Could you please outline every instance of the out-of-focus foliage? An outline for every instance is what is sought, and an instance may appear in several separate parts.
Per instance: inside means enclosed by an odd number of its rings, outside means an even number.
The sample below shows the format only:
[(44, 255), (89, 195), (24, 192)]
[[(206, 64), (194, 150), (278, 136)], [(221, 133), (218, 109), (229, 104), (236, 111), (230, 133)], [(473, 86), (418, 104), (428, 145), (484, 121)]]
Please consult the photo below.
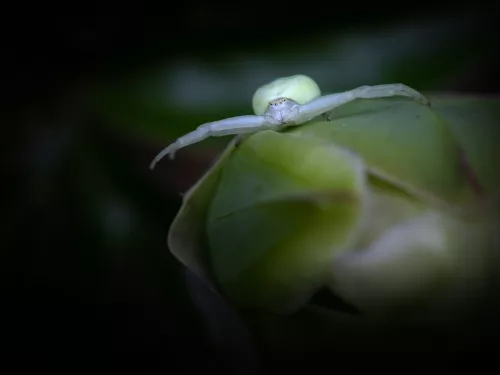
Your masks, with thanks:
[(368, 27), (342, 32), (325, 32), (311, 38), (304, 44), (300, 40), (272, 54), (263, 44), (261, 49), (255, 48), (251, 53), (238, 51), (232, 54), (221, 53), (215, 58), (208, 60), (192, 57), (182, 57), (166, 66), (153, 65), (151, 70), (140, 70), (124, 75), (117, 74), (98, 84), (89, 97), (109, 123), (164, 142), (169, 141), (212, 119), (223, 118), (252, 112), (251, 99), (256, 88), (276, 78), (299, 73), (307, 75), (320, 82), (323, 93), (345, 90), (362, 85), (402, 81), (406, 84), (420, 90), (447, 89), (466, 79), (464, 73), (472, 71), (483, 64), (478, 62), (478, 57), (487, 62), (496, 52), (487, 37), (489, 30), (484, 28), (481, 17), (474, 13), (464, 16), (429, 17), (424, 22), (395, 20), (385, 28), (375, 29)]

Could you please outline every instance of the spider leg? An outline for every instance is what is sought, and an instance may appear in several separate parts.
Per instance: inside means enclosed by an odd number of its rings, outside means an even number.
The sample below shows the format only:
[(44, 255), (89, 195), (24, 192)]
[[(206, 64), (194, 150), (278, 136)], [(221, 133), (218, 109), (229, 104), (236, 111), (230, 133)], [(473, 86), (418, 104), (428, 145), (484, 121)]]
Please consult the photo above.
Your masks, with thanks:
[(299, 124), (306, 122), (317, 116), (325, 114), (330, 112), (335, 108), (342, 105), (357, 99), (369, 99), (399, 96), (404, 96), (409, 97), (418, 102), (424, 105), (430, 105), (428, 100), (421, 94), (417, 91), (403, 84), (384, 84), (386, 85), (362, 86), (345, 92), (327, 95), (317, 98), (301, 106), (295, 122)]
[(424, 105), (430, 105), (430, 102), (422, 94), (415, 90), (410, 87), (400, 83), (395, 84), (389, 84), (370, 86), (362, 86), (357, 88), (350, 91), (355, 98), (367, 99), (374, 98), (379, 98), (397, 96), (407, 96)]
[(263, 116), (250, 116), (239, 116), (218, 121), (203, 124), (193, 131), (179, 138), (173, 143), (161, 151), (153, 160), (150, 165), (150, 169), (153, 169), (160, 160), (168, 154), (171, 160), (174, 158), (175, 152), (179, 149), (195, 143), (200, 142), (209, 137), (215, 137), (229, 135), (234, 135), (252, 133), (265, 129), (272, 129), (275, 125), (267, 123)]

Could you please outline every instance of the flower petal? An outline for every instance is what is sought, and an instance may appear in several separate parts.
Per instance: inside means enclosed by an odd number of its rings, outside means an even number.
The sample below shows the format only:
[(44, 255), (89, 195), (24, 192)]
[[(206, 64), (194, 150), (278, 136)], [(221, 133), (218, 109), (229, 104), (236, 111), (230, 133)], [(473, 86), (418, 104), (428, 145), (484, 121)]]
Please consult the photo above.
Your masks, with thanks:
[(251, 136), (234, 151), (223, 170), (219, 187), (215, 195), (209, 215), (207, 227), (212, 265), (221, 287), (228, 297), (242, 306), (260, 307), (279, 312), (290, 312), (300, 307), (328, 277), (330, 263), (335, 252), (349, 247), (356, 237), (365, 190), (365, 173), (363, 163), (356, 155), (318, 139), (266, 131)]

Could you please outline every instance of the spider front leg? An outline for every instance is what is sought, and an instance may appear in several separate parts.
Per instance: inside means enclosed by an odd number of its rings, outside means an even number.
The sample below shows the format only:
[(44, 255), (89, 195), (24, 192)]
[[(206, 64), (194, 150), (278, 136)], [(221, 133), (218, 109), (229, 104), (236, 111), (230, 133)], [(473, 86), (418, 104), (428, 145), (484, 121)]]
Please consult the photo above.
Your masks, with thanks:
[(395, 84), (389, 84), (370, 86), (362, 86), (347, 92), (348, 93), (350, 92), (356, 98), (365, 99), (376, 98), (380, 98), (396, 96), (407, 96), (424, 105), (431, 105), (427, 98), (417, 91), (406, 85), (399, 83)]
[(329, 119), (329, 113), (335, 108), (342, 105), (357, 99), (371, 99), (398, 96), (404, 96), (409, 97), (418, 102), (424, 105), (430, 105), (429, 101), (419, 92), (403, 84), (383, 84), (385, 85), (363, 86), (341, 93), (326, 95), (315, 99), (301, 106), (297, 118), (296, 123), (303, 123), (308, 121), (319, 115), (326, 115)]
[(278, 126), (266, 122), (263, 116), (238, 116), (236, 117), (230, 118), (214, 122), (207, 123), (200, 126), (195, 130), (179, 138), (173, 143), (160, 152), (153, 160), (150, 165), (150, 169), (153, 169), (158, 162), (165, 156), (168, 154), (171, 160), (173, 159), (176, 151), (189, 145), (200, 142), (209, 137), (215, 137), (229, 135), (236, 135), (256, 132), (265, 129), (271, 129)]

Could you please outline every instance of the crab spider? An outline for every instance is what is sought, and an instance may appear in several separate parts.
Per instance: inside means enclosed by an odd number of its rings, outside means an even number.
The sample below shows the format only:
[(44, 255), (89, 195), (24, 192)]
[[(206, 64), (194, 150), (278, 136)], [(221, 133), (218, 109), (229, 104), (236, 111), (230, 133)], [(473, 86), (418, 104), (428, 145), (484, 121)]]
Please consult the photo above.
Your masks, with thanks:
[(296, 126), (307, 122), (318, 116), (327, 114), (337, 107), (357, 99), (368, 99), (401, 96), (409, 97), (425, 105), (429, 105), (428, 100), (421, 94), (415, 90), (403, 84), (389, 84), (370, 86), (362, 86), (348, 91), (322, 96), (318, 85), (309, 77), (302, 75), (296, 75), (277, 79), (268, 84), (263, 86), (256, 91), (253, 98), (253, 107), (255, 115), (247, 115), (234, 117), (203, 124), (193, 131), (179, 138), (173, 143), (161, 151), (150, 164), (150, 169), (154, 168), (158, 161), (168, 154), (173, 160), (176, 150), (201, 141), (207, 138), (229, 135), (237, 135), (254, 133), (263, 130), (280, 130), (289, 126)]

